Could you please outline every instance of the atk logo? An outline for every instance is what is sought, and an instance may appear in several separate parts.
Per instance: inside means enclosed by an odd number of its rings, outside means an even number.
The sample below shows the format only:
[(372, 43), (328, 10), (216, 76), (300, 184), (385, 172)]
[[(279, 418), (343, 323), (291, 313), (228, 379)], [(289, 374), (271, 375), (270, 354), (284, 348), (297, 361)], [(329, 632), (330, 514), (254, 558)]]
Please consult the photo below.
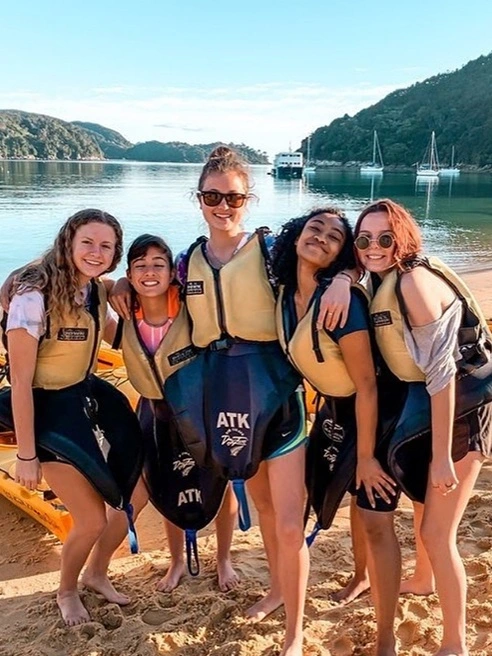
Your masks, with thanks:
[(173, 462), (173, 471), (180, 472), (183, 477), (187, 477), (188, 475), (195, 465), (195, 462), (189, 453), (185, 452), (181, 452), (178, 456)]
[(191, 488), (179, 492), (177, 505), (179, 507), (184, 504), (193, 503), (202, 503), (202, 495), (200, 490), (196, 488)]
[(247, 445), (249, 438), (243, 431), (243, 429), (250, 430), (249, 419), (249, 413), (223, 412), (219, 412), (217, 423), (217, 428), (228, 428), (222, 435), (221, 444), (230, 450), (231, 456), (236, 457), (245, 446)]

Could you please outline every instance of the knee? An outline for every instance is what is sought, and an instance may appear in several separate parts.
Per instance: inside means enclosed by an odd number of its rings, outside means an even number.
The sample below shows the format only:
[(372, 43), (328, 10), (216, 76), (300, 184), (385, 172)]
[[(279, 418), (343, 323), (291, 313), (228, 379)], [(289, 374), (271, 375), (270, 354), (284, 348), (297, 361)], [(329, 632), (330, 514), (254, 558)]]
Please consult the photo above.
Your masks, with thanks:
[(365, 533), (368, 543), (372, 546), (376, 546), (385, 542), (389, 539), (394, 539), (395, 535), (393, 525), (389, 518), (385, 516), (381, 513), (377, 513), (372, 511), (368, 511), (360, 510)]
[(430, 556), (434, 553), (441, 554), (449, 543), (449, 535), (444, 529), (435, 522), (426, 521), (424, 517), (420, 530), (420, 536), (426, 550)]
[(74, 522), (74, 527), (78, 533), (88, 538), (92, 538), (95, 542), (103, 533), (107, 526), (107, 518), (105, 512), (98, 513), (93, 513), (82, 521), (81, 520)]
[(291, 515), (286, 516), (278, 516), (276, 519), (276, 534), (279, 542), (293, 548), (299, 548), (303, 543), (305, 538), (302, 517), (298, 517)]

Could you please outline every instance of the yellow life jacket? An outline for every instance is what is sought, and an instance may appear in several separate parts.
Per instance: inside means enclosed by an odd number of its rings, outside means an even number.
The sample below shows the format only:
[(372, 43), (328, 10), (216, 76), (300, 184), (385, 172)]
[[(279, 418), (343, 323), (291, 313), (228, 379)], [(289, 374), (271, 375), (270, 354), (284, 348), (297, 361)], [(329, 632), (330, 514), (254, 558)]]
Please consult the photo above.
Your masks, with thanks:
[(92, 281), (90, 290), (89, 309), (81, 309), (79, 319), (69, 314), (60, 319), (47, 316), (47, 331), (40, 341), (38, 348), (36, 366), (32, 385), (36, 388), (50, 389), (55, 390), (71, 386), (81, 381), (97, 369), (97, 357), (106, 321), (107, 311), (107, 299), (105, 287), (100, 281)]
[(191, 342), (188, 317), (185, 305), (181, 304), (178, 313), (154, 355), (149, 354), (138, 333), (135, 316), (130, 320), (124, 321), (121, 344), (125, 364), (129, 380), (140, 395), (148, 399), (163, 399), (163, 388), (165, 380), (174, 372), (195, 358), (196, 352)]
[[(315, 297), (308, 310), (298, 323), (290, 339), (286, 338), (289, 333), (288, 326), (290, 313), (285, 296), (285, 288), (282, 286), (277, 304), (276, 318), (280, 344), (294, 366), (310, 384), (314, 388), (323, 395), (338, 397), (347, 397), (353, 395), (356, 390), (353, 382), (349, 375), (338, 343), (333, 340), (325, 329), (317, 331), (316, 320), (323, 290), (319, 288), (315, 293)], [(357, 286), (367, 299), (367, 292), (362, 286)]]
[(202, 248), (204, 237), (194, 243), (188, 252), (187, 282), (185, 290), (187, 307), (192, 323), (192, 340), (194, 345), (200, 348), (205, 348), (213, 342), (227, 338), (258, 342), (278, 340), (275, 322), (275, 295), (268, 276), (267, 266), (269, 261), (262, 230), (258, 230), (220, 270), (213, 269), (205, 258)]
[[(425, 381), (425, 375), (416, 365), (405, 344), (403, 328), (404, 315), (400, 299), (399, 284), (400, 276), (405, 273), (395, 269), (385, 276), (371, 303), (370, 310), (377, 344), (386, 363), (394, 375), (402, 381), (411, 382)], [(483, 344), (490, 341), (491, 337), (486, 321), (476, 300), (463, 280), (437, 257), (418, 258), (409, 266), (424, 266), (447, 283), (464, 305), (463, 320), (458, 342), (464, 359), (456, 364), (465, 368), (475, 359), (480, 360)]]

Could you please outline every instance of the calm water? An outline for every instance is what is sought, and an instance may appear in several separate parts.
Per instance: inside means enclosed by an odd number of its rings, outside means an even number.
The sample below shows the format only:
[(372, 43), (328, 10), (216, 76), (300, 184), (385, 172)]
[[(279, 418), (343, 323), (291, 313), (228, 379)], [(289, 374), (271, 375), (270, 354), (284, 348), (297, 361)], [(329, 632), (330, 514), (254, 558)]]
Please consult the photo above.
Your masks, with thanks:
[[(127, 244), (141, 232), (155, 232), (165, 237), (176, 252), (186, 247), (197, 236), (206, 230), (193, 194), (200, 170), (200, 165), (154, 164), (110, 162), (0, 162), (0, 241), (2, 248), (0, 262), (0, 280), (11, 270), (39, 254), (50, 245), (61, 223), (73, 212), (86, 207), (99, 207), (114, 214), (123, 222)], [(416, 183), (414, 174), (387, 173), (380, 179), (363, 178), (358, 171), (322, 171), (311, 174), (307, 181), (276, 180), (267, 175), (268, 166), (252, 167), (258, 201), (251, 204), (247, 224), (251, 228), (266, 224), (275, 230), (283, 221), (315, 206), (335, 204), (344, 208), (351, 220), (355, 219), (359, 210), (372, 198), (387, 196), (405, 204), (414, 214), (422, 226), (427, 251), (441, 256), (450, 264), (458, 268), (481, 268), (492, 261), (492, 175), (463, 174), (457, 179), (442, 179), (437, 182)]]

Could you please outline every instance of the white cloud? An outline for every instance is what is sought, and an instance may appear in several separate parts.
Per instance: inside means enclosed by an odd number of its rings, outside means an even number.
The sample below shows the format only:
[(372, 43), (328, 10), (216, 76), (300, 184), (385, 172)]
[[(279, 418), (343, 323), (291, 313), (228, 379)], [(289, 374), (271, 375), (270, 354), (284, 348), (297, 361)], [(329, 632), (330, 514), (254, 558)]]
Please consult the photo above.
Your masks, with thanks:
[(376, 102), (392, 91), (408, 85), (408, 80), (396, 85), (372, 85), (368, 83), (338, 88), (313, 84), (292, 83), (287, 85), (275, 82), (239, 87), (200, 89), (189, 87), (145, 88), (114, 86), (83, 91), (79, 88), (65, 89), (46, 95), (22, 90), (0, 94), (0, 106), (47, 114), (66, 120), (81, 120), (99, 123), (118, 131), (133, 142), (155, 139), (190, 141), (191, 131), (201, 131), (192, 141), (204, 143), (219, 140), (244, 143), (272, 154), (289, 146), (297, 148), (303, 138), (318, 127), (329, 124), (332, 120), (347, 113), (351, 115)]

